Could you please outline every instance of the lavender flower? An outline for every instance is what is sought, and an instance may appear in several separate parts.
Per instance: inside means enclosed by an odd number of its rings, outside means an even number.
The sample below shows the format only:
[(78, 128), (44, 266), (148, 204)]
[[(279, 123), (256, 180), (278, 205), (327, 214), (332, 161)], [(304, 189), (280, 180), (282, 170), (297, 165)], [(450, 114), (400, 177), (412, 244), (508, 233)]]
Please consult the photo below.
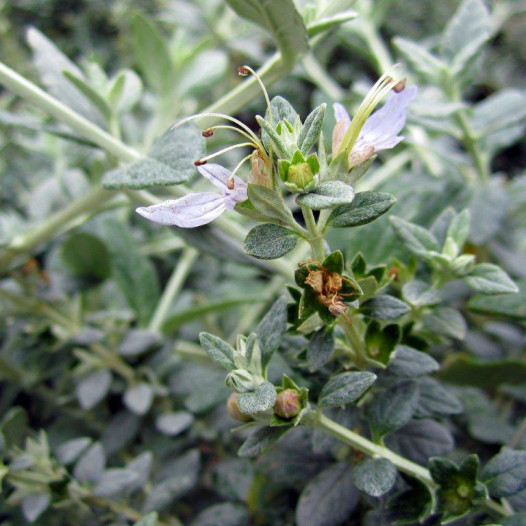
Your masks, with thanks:
[[(392, 148), (405, 138), (397, 135), (405, 125), (408, 107), (416, 95), (417, 87), (413, 86), (398, 93), (394, 92), (384, 106), (369, 117), (362, 126), (349, 154), (349, 163), (350, 167), (365, 161), (378, 151)], [(335, 116), (337, 123), (334, 129), (332, 150), (334, 157), (339, 153), (342, 141), (351, 124), (351, 120), (345, 108), (337, 102), (334, 106)]]
[(197, 167), (201, 174), (221, 190), (221, 194), (213, 192), (204, 192), (188, 195), (175, 200), (169, 200), (154, 206), (137, 208), (136, 212), (153, 222), (163, 225), (173, 225), (185, 228), (194, 228), (211, 222), (226, 210), (232, 211), (236, 204), (247, 199), (247, 185), (244, 181), (216, 163)]

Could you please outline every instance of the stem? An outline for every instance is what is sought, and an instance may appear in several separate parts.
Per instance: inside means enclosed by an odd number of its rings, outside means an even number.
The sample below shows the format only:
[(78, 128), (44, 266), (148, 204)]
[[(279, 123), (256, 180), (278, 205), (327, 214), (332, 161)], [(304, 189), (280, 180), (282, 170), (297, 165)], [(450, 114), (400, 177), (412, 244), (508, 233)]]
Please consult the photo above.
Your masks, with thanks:
[(359, 32), (366, 42), (374, 58), (378, 73), (381, 73), (392, 67), (393, 61), (389, 51), (385, 45), (383, 39), (379, 37), (378, 32), (375, 26), (371, 24), (366, 18), (360, 18), (355, 25), (359, 28)]
[(352, 348), (355, 352), (355, 356), (352, 357), (357, 367), (363, 370), (368, 364), (368, 360), (365, 346), (361, 338), (356, 329), (349, 320), (342, 316), (337, 319), (340, 326), (341, 326), (348, 341)]
[[(362, 436), (350, 430), (330, 419), (318, 411), (315, 417), (308, 423), (313, 427), (321, 429), (338, 439), (356, 449), (370, 456), (384, 458), (392, 462), (397, 469), (402, 472), (418, 479), (428, 487), (433, 493), (437, 486), (428, 469), (401, 456), (385, 447), (374, 443)], [(497, 518), (510, 516), (513, 512), (501, 504), (489, 498), (480, 506), (484, 511)]]
[[(466, 115), (466, 109), (460, 109), (454, 116), (455, 121), (462, 131), (463, 136), (462, 141), (465, 148), (472, 158), (478, 175), (481, 181), (485, 181), (489, 180), (490, 176), (488, 164), (479, 147), (477, 138), (471, 127)], [(448, 79), (445, 90), (453, 102), (462, 102), (462, 100), (454, 79)]]
[(309, 236), (307, 239), (311, 247), (312, 253), (313, 258), (321, 262), (323, 261), (325, 253), (324, 249), (323, 238), (317, 227), (316, 221), (313, 213), (311, 209), (306, 207), (301, 207), (301, 208), (305, 222)]
[(181, 257), (176, 266), (165, 288), (162, 296), (152, 317), (148, 328), (152, 331), (160, 331), (163, 323), (176, 297), (184, 283), (194, 263), (198, 256), (198, 251), (190, 247), (183, 249)]
[(332, 78), (327, 72), (314, 55), (313, 53), (308, 53), (303, 59), (303, 64), (305, 72), (311, 81), (321, 90), (327, 95), (334, 100), (343, 100), (346, 96), (346, 91), (336, 82)]
[(33, 104), (55, 118), (65, 123), (78, 132), (86, 139), (102, 147), (109, 153), (122, 160), (131, 161), (141, 158), (140, 154), (71, 109), (51, 96), (4, 64), (0, 61), (0, 83), (4, 85), (14, 93)]
[(109, 200), (114, 197), (115, 194), (100, 187), (96, 186), (83, 196), (74, 201), (64, 209), (53, 214), (40, 224), (32, 228), (25, 233), (15, 237), (3, 250), (0, 256), (0, 271), (5, 269), (19, 256), (31, 251), (41, 243), (60, 233), (67, 231), (78, 217), (84, 214), (93, 213), (93, 210), (103, 206)]

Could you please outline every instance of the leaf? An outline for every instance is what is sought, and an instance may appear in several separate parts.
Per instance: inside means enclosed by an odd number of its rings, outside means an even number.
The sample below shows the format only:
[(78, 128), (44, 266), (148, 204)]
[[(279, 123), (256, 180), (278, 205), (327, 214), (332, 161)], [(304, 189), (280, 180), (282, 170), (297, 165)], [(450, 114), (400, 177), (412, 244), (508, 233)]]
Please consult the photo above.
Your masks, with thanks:
[(244, 18), (266, 29), (271, 35), (281, 53), (285, 64), (291, 66), (297, 59), (301, 55), (307, 51), (309, 47), (307, 31), (305, 25), (292, 0), (268, 0), (264, 2), (257, 0), (226, 0), (228, 5)]
[(229, 502), (223, 502), (225, 503), (215, 504), (200, 512), (190, 524), (190, 526), (216, 526), (220, 524), (222, 526), (244, 526), (250, 523), (250, 517), (248, 511), (242, 504)]
[(319, 407), (327, 407), (342, 406), (358, 400), (371, 386), (376, 380), (376, 375), (369, 372), (348, 372), (335, 375), (325, 384), (319, 396), (318, 403)]
[(334, 348), (334, 334), (333, 330), (326, 327), (323, 327), (314, 333), (314, 334), (310, 339), (307, 352), (307, 361), (311, 371), (316, 371), (322, 368), (326, 364), (333, 352)]
[(427, 354), (405, 345), (398, 345), (393, 359), (387, 368), (387, 372), (396, 376), (408, 378), (422, 376), (439, 370), (440, 366), (436, 360)]
[(88, 483), (96, 484), (102, 476), (106, 462), (105, 453), (101, 443), (95, 443), (85, 452), (77, 463), (74, 469), (74, 476), (81, 484)]
[(112, 382), (112, 376), (109, 370), (102, 370), (98, 371), (95, 371), (82, 378), (77, 384), (75, 390), (77, 398), (83, 410), (87, 410), (92, 408), (106, 397)]
[(401, 37), (397, 37), (392, 40), (394, 45), (398, 50), (404, 59), (416, 73), (428, 81), (437, 82), (440, 80), (442, 72), (446, 69), (446, 64), (428, 51), (423, 45)]
[(158, 348), (162, 343), (162, 339), (158, 333), (144, 329), (132, 329), (127, 332), (117, 349), (119, 355), (127, 357), (137, 357), (155, 348)]
[(109, 252), (106, 246), (100, 239), (93, 235), (85, 232), (81, 232), (72, 235), (62, 244), (61, 251), (62, 258), (77, 277), (101, 281), (110, 277), (111, 273), (111, 260)]
[(185, 411), (177, 411), (172, 413), (166, 413), (159, 415), (156, 419), (155, 424), (157, 429), (164, 434), (170, 436), (175, 436), (183, 432), (191, 426), (194, 420), (193, 414)]
[(459, 414), (463, 412), (463, 405), (452, 393), (445, 388), (434, 378), (424, 377), (419, 380), (420, 394), (416, 411), (415, 416), (419, 418), (435, 418), (455, 414)]
[(194, 124), (188, 123), (174, 130), (168, 130), (154, 141), (148, 153), (148, 157), (132, 163), (107, 172), (103, 178), (103, 186), (110, 189), (128, 188), (133, 189), (141, 189), (156, 186), (164, 186), (184, 183), (189, 181), (197, 175), (197, 170), (193, 162), (205, 155), (205, 143), (200, 131)]
[(260, 384), (253, 393), (243, 393), (238, 396), (238, 407), (241, 412), (247, 415), (254, 415), (258, 413), (272, 408), (276, 402), (276, 396), (277, 396), (275, 388), (270, 382), (265, 382)]
[(526, 488), (526, 451), (518, 451), (504, 447), (501, 452), (490, 460), (483, 470), (481, 479), (486, 485), (491, 495), (496, 499), (509, 497), (518, 493)]
[(379, 440), (386, 435), (402, 427), (410, 421), (416, 409), (419, 397), (419, 391), (417, 382), (408, 381), (398, 384), (391, 388), (376, 395), (368, 409), (369, 423), (375, 440)]
[(365, 338), (367, 353), (371, 360), (377, 365), (384, 367), (389, 363), (392, 354), (400, 340), (401, 336), (401, 328), (395, 324), (389, 324), (382, 328), (379, 322), (374, 320), (368, 325)]
[(70, 71), (66, 70), (62, 73), (70, 83), (71, 82), (99, 111), (102, 116), (108, 121), (111, 117), (112, 111), (106, 100), (92, 87), (82, 78), (77, 76)]
[(377, 296), (366, 301), (360, 306), (360, 311), (363, 315), (382, 320), (389, 320), (399, 318), (410, 311), (410, 307), (403, 301), (390, 295), (385, 294), (383, 295)]
[(452, 220), (447, 230), (446, 237), (451, 237), (459, 248), (462, 248), (466, 241), (468, 237), (470, 229), (470, 221), (471, 215), (469, 209), (465, 209), (455, 216)]
[(139, 521), (135, 522), (133, 526), (157, 526), (158, 520), (158, 516), (157, 512), (152, 512), (145, 516), (140, 519)]
[(396, 525), (405, 524), (422, 523), (426, 517), (430, 515), (433, 507), (433, 498), (428, 488), (425, 484), (414, 478), (403, 479), (408, 484), (409, 488), (398, 493), (388, 500), (388, 505), (387, 520), (391, 523)]
[(127, 388), (123, 397), (123, 401), (126, 407), (132, 412), (138, 415), (145, 415), (149, 410), (153, 401), (154, 393), (152, 386), (149, 383), (141, 382)]
[(149, 320), (157, 305), (160, 295), (158, 278), (152, 263), (140, 250), (138, 244), (128, 228), (122, 223), (113, 218), (107, 218), (102, 221), (102, 229), (107, 245), (112, 257), (113, 276), (125, 296), (128, 303), (134, 310), (140, 323), (144, 324)]
[(234, 357), (234, 350), (227, 342), (216, 336), (202, 331), (199, 335), (201, 345), (211, 359), (219, 366), (229, 371), (235, 368), (233, 357)]
[(267, 223), (255, 227), (250, 230), (244, 242), (244, 250), (249, 255), (259, 259), (276, 259), (281, 257), (293, 250), (296, 246), (298, 238), (294, 232), (278, 225)]
[(328, 30), (352, 20), (359, 16), (357, 12), (349, 9), (349, 10), (342, 11), (335, 14), (320, 18), (316, 20), (308, 25), (308, 33), (310, 37), (314, 36), (317, 34)]
[(313, 146), (317, 144), (321, 133), (327, 104), (323, 103), (312, 111), (306, 118), (299, 136), (298, 138), (297, 145), (302, 154), (306, 157), (309, 153)]
[(482, 263), (475, 266), (474, 270), (462, 280), (471, 288), (483, 294), (494, 294), (515, 293), (519, 291), (518, 287), (511, 279), (506, 272), (496, 265), (488, 263)]
[(352, 203), (335, 208), (331, 213), (328, 220), (328, 224), (334, 228), (342, 228), (360, 226), (372, 222), (390, 209), (396, 201), (395, 197), (388, 193), (367, 191), (357, 193)]
[(295, 223), (291, 212), (289, 208), (285, 206), (281, 198), (274, 190), (258, 185), (252, 184), (248, 184), (248, 195), (250, 202), (254, 207), (258, 211), (265, 217), (264, 221), (275, 223), (279, 225), (289, 225)]
[(139, 478), (139, 474), (129, 469), (112, 468), (105, 471), (93, 490), (93, 495), (103, 497), (113, 497), (118, 496), (131, 486), (135, 484)]
[(88, 437), (81, 437), (75, 439), (69, 440), (63, 443), (57, 448), (56, 455), (60, 462), (65, 465), (71, 464), (73, 462), (82, 454), (91, 443), (92, 439)]
[(287, 317), (288, 301), (286, 296), (281, 296), (272, 306), (260, 322), (256, 330), (259, 345), (261, 352), (263, 368), (266, 368), (273, 354), (277, 349), (282, 341), (282, 337), (287, 327)]
[(315, 476), (305, 487), (300, 495), (296, 510), (296, 522), (298, 526), (335, 526), (341, 524), (347, 519), (358, 504), (360, 499), (359, 494), (353, 484), (352, 470), (348, 464), (342, 462), (330, 466)]
[(397, 475), (397, 471), (392, 462), (384, 458), (370, 458), (365, 460), (356, 466), (353, 471), (353, 480), (356, 487), (362, 491), (373, 497), (380, 497), (389, 491), (395, 484)]
[(424, 325), (431, 333), (453, 338), (460, 340), (464, 339), (466, 332), (466, 322), (462, 315), (455, 309), (448, 307), (438, 307), (429, 312), (424, 314), (421, 319)]
[(478, 294), (469, 300), (468, 304), (468, 308), (476, 312), (498, 315), (520, 320), (526, 319), (526, 280), (519, 281), (520, 291), (516, 294), (494, 295), (490, 296)]
[(438, 245), (436, 240), (432, 234), (426, 229), (420, 226), (397, 217), (394, 216), (389, 218), (396, 235), (410, 252), (427, 260), (430, 257), (428, 253), (430, 251), (438, 251)]
[(463, 353), (456, 353), (448, 356), (442, 364), (442, 368), (438, 375), (440, 379), (448, 383), (485, 388), (494, 388), (501, 384), (506, 383), (515, 385), (526, 382), (526, 365), (523, 361), (516, 359), (511, 359), (497, 360), (489, 362)]
[(290, 430), (290, 427), (262, 427), (257, 430), (247, 438), (238, 451), (238, 455), (241, 457), (255, 457), (260, 455), (266, 451), (270, 447), (274, 445), (286, 432)]
[(305, 206), (313, 210), (320, 210), (349, 203), (354, 199), (354, 191), (352, 187), (340, 181), (328, 181), (320, 184), (310, 193), (299, 195), (296, 199), (296, 203), (300, 206)]
[(418, 280), (417, 280), (406, 283), (403, 287), (402, 292), (404, 297), (410, 304), (418, 307), (423, 306), (428, 306), (437, 304), (441, 302), (441, 295), (439, 291), (433, 288), (428, 284)]
[(49, 492), (42, 492), (38, 493), (31, 494), (24, 498), (22, 502), (22, 509), (24, 516), (28, 521), (28, 522), (32, 523), (38, 519), (42, 513), (44, 513), (49, 506), (51, 501), (51, 497)]
[(173, 87), (174, 67), (171, 59), (169, 50), (166, 44), (166, 39), (162, 37), (158, 30), (151, 19), (142, 13), (137, 12), (132, 15), (131, 25), (133, 48), (137, 63), (142, 73), (152, 88), (159, 94), (167, 94)]
[(455, 443), (452, 433), (444, 426), (433, 420), (425, 419), (423, 420), (412, 420), (400, 429), (386, 438), (386, 443), (390, 448), (394, 449), (402, 455), (421, 465), (426, 465), (430, 457), (447, 455), (453, 450)]
[(66, 105), (83, 116), (97, 124), (103, 125), (103, 117), (96, 107), (74, 86), (64, 78), (63, 72), (67, 71), (79, 78), (84, 78), (79, 68), (72, 62), (45, 36), (35, 28), (30, 27), (27, 32), (27, 40), (33, 52), (33, 59), (43, 83), (52, 95)]

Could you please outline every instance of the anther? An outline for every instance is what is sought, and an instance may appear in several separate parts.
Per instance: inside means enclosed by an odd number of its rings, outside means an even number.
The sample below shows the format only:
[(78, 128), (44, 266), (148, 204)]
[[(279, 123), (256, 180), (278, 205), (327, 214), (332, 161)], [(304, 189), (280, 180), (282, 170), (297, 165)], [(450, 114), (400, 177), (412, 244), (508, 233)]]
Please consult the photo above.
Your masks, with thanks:
[(393, 86), (392, 91), (396, 93), (400, 93), (401, 92), (405, 89), (406, 85), (406, 79), (403, 79)]
[(227, 187), (229, 190), (233, 190), (234, 188), (234, 182), (235, 184), (234, 177), (232, 176), (230, 176), (227, 181)]
[(209, 128), (202, 131), (202, 136), (206, 138), (211, 137), (214, 133), (213, 129), (211, 128)]
[(250, 71), (245, 67), (241, 66), (237, 68), (237, 71), (239, 75), (244, 77), (249, 75), (250, 73)]
[(207, 161), (206, 160), (202, 161), (200, 160), (196, 160), (195, 162), (194, 160), (194, 165), (197, 166), (201, 166), (207, 164)]

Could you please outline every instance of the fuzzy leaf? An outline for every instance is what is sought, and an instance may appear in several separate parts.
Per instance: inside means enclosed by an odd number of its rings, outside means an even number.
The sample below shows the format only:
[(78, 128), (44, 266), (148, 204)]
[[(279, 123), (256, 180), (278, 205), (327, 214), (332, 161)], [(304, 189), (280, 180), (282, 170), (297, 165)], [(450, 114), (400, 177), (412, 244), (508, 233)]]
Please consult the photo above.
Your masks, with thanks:
[(256, 457), (263, 453), (270, 447), (274, 445), (286, 432), (290, 430), (290, 427), (263, 427), (256, 431), (247, 438), (238, 451), (238, 455), (242, 457)]
[(486, 484), (491, 495), (496, 498), (506, 498), (521, 492), (526, 486), (526, 451), (516, 451), (505, 447), (500, 453), (491, 459), (485, 467), (482, 474), (482, 479)]
[(349, 203), (354, 199), (354, 191), (352, 187), (340, 181), (328, 181), (318, 185), (314, 190), (307, 194), (299, 195), (296, 199), (298, 206), (305, 206), (313, 210), (320, 210)]
[(483, 294), (494, 294), (515, 293), (519, 291), (518, 287), (511, 279), (506, 272), (496, 265), (488, 263), (482, 263), (475, 266), (474, 270), (467, 276), (463, 280), (469, 287)]
[(314, 333), (309, 342), (307, 354), (307, 360), (311, 371), (316, 371), (323, 367), (330, 357), (334, 349), (334, 334), (332, 330), (324, 327)]
[(334, 209), (329, 216), (328, 223), (332, 227), (337, 228), (354, 227), (370, 223), (385, 213), (393, 206), (396, 201), (395, 197), (388, 193), (368, 191), (357, 193), (352, 203), (340, 206)]
[(349, 372), (345, 373), (341, 373), (331, 378), (323, 388), (320, 394), (318, 402), (320, 407), (327, 407), (342, 406), (353, 402), (360, 398), (370, 387), (374, 383), (377, 378), (375, 374), (368, 372)]
[(265, 411), (273, 407), (276, 401), (276, 391), (273, 385), (269, 382), (265, 382), (260, 385), (257, 388), (254, 393), (242, 393), (238, 399), (238, 407), (241, 412), (247, 415), (254, 415), (259, 412)]
[(410, 307), (406, 303), (399, 299), (386, 294), (369, 299), (360, 306), (360, 312), (365, 315), (380, 320), (389, 320), (398, 318), (410, 311)]
[(303, 155), (307, 156), (313, 146), (317, 144), (321, 133), (327, 104), (323, 103), (312, 111), (306, 118), (297, 142), (297, 145)]
[(262, 357), (262, 364), (264, 368), (268, 365), (273, 354), (279, 346), (281, 342), (284, 331), (285, 332), (287, 324), (287, 308), (288, 302), (286, 296), (281, 296), (273, 305), (260, 322), (256, 330), (259, 345)]
[(380, 497), (389, 491), (395, 484), (397, 473), (395, 466), (388, 459), (382, 458), (369, 458), (356, 466), (353, 472), (353, 478), (355, 486), (362, 491), (373, 497)]
[(211, 359), (219, 366), (229, 371), (235, 368), (233, 357), (234, 357), (234, 350), (227, 342), (216, 336), (202, 331), (199, 336), (201, 345)]
[(410, 252), (422, 258), (429, 258), (428, 251), (438, 251), (438, 245), (436, 240), (432, 234), (427, 229), (398, 217), (392, 216), (390, 221), (396, 235)]
[(298, 238), (296, 234), (282, 226), (267, 223), (262, 225), (259, 225), (250, 230), (245, 240), (244, 245), (245, 252), (249, 255), (259, 259), (276, 259), (281, 257), (293, 250), (296, 246)]

